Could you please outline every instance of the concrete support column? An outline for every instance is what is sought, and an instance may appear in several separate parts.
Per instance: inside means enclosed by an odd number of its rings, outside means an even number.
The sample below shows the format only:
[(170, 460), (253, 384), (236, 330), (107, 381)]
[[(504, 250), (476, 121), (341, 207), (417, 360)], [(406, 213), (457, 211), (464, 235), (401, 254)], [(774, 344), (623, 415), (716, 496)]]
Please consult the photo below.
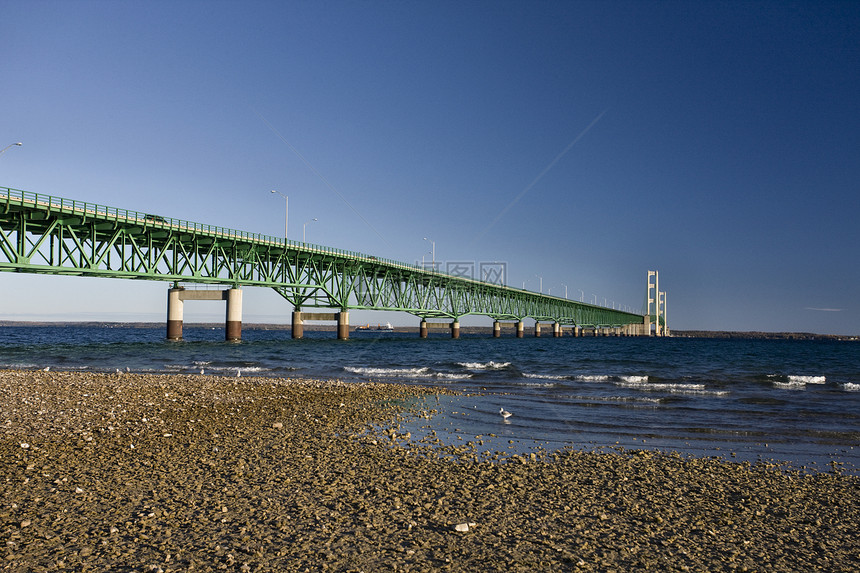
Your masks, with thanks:
[(579, 337), (580, 335), (580, 327), (578, 326), (573, 326), (572, 331), (573, 338), (574, 337)]
[(541, 335), (541, 327), (540, 322), (536, 321), (535, 323), (534, 330), (534, 336), (536, 337), (540, 337)]
[(238, 288), (232, 288), (226, 291), (226, 314), (225, 339), (229, 341), (236, 341), (241, 340), (242, 312), (242, 290)]
[(501, 335), (501, 325), (499, 321), (494, 321), (493, 326), (493, 337), (498, 339)]
[(299, 310), (294, 310), (292, 314), (292, 330), (291, 337), (294, 339), (299, 339), (303, 338), (303, 327), (302, 312)]
[(182, 340), (183, 316), (183, 309), (184, 303), (180, 298), (180, 293), (185, 289), (171, 288), (168, 292), (167, 317), (167, 340)]
[(420, 324), (419, 332), (420, 338), (426, 339), (428, 336), (428, 328), (426, 320), (422, 320)]
[(340, 340), (347, 340), (349, 337), (349, 328), (348, 311), (342, 311), (337, 314), (337, 338)]
[(451, 323), (451, 335), (452, 339), (458, 339), (460, 336), (460, 325), (458, 321), (455, 321)]
[(562, 336), (562, 329), (560, 323), (556, 322), (553, 325), (553, 336), (557, 338)]
[(524, 325), (523, 321), (518, 321), (516, 324), (516, 337), (519, 338), (523, 338), (524, 336)]

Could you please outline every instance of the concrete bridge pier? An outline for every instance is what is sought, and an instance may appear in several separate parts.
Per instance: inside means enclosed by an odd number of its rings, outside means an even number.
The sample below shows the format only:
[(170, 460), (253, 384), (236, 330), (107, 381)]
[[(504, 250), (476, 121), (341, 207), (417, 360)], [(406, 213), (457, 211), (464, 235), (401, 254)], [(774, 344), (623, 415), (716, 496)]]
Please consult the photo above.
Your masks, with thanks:
[(534, 336), (536, 337), (540, 337), (541, 335), (541, 327), (540, 322), (536, 321), (535, 320), (534, 332)]
[(168, 292), (167, 319), (167, 340), (182, 340), (183, 316), (183, 308), (184, 304), (180, 296), (184, 289), (176, 288), (171, 288)]
[(523, 338), (524, 336), (524, 324), (522, 320), (521, 320), (516, 323), (516, 337), (519, 338)]
[(349, 324), (348, 311), (343, 310), (337, 314), (337, 338), (340, 340), (347, 340), (349, 337)]
[(225, 291), (226, 303), (226, 314), (225, 337), (227, 341), (236, 341), (241, 340), (242, 320), (242, 290), (238, 288), (232, 288)]
[(301, 310), (295, 309), (292, 314), (291, 331), (291, 337), (294, 339), (303, 339), (303, 323), (302, 314)]
[(225, 325), (225, 339), (229, 341), (241, 340), (242, 292), (240, 288), (231, 288), (223, 291), (217, 290), (188, 290), (178, 287), (168, 289), (167, 328), (167, 340), (181, 340), (182, 336), (184, 313), (184, 300), (226, 300), (227, 306)]
[(459, 339), (460, 335), (460, 325), (459, 321), (455, 320), (455, 321), (451, 323), (451, 335), (452, 339)]
[(420, 322), (419, 332), (420, 338), (426, 339), (428, 336), (428, 325), (427, 321), (422, 319), (421, 324)]
[(498, 339), (501, 335), (501, 325), (499, 321), (494, 321), (493, 324), (493, 337)]
[(556, 338), (562, 337), (562, 328), (560, 323), (556, 322), (553, 325), (553, 336)]

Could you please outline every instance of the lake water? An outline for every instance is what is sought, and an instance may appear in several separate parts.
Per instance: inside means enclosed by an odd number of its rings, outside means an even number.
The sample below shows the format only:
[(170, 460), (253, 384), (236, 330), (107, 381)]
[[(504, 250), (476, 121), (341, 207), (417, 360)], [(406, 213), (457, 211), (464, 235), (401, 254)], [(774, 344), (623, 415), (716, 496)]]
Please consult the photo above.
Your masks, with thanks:
[[(431, 401), (438, 413), (429, 421), (421, 419), (412, 425), (417, 433), (433, 430), (451, 444), (493, 434), (497, 448), (541, 446), (550, 450), (567, 446), (586, 449), (605, 447), (650, 448), (724, 457), (736, 461), (780, 460), (824, 471), (834, 462), (851, 473), (860, 467), (860, 343), (849, 341), (800, 341), (665, 338), (521, 338), (463, 334), (458, 341), (440, 333), (423, 340), (408, 333), (352, 332), (350, 341), (337, 341), (333, 332), (307, 332), (304, 340), (291, 340), (289, 330), (244, 329), (242, 343), (225, 343), (222, 328), (184, 328), (184, 342), (166, 342), (164, 328), (0, 326), (0, 369), (127, 370), (145, 373), (189, 373), (382, 381), (447, 387), (470, 394)], [(498, 413), (502, 407), (514, 414), (505, 421)]]

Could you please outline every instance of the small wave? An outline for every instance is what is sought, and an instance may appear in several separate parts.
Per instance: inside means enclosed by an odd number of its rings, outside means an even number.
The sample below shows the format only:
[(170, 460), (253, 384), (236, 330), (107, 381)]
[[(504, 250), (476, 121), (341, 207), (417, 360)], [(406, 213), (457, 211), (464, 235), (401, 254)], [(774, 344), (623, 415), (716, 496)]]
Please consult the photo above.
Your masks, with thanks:
[(510, 366), (512, 362), (500, 362), (490, 361), (485, 363), (475, 362), (459, 362), (456, 364), (466, 369), (479, 370), (496, 370), (506, 368)]
[(791, 381), (783, 382), (774, 380), (772, 384), (775, 388), (779, 389), (794, 390), (801, 390), (805, 389), (807, 383), (800, 381)]
[(641, 390), (646, 391), (659, 391), (677, 394), (720, 397), (728, 395), (730, 391), (720, 390), (708, 390), (704, 384), (658, 383), (640, 383), (620, 382), (616, 384), (621, 387)]
[(240, 370), (244, 373), (251, 372), (262, 372), (271, 370), (272, 369), (258, 366), (246, 366), (241, 368), (231, 367), (230, 369)]
[(788, 375), (788, 382), (802, 382), (806, 384), (824, 384), (826, 381), (826, 376), (800, 376)]
[(636, 403), (659, 404), (664, 400), (659, 398), (644, 396), (598, 396), (576, 395), (565, 396), (565, 398), (586, 402), (607, 402)]
[(856, 392), (860, 391), (860, 384), (856, 383), (846, 383), (842, 385), (842, 386), (845, 391)]
[(390, 377), (429, 377), (434, 376), (428, 367), (414, 368), (382, 368), (360, 367), (355, 367), (345, 366), (344, 370), (351, 373), (367, 376)]
[(543, 374), (528, 373), (522, 373), (523, 377), (527, 378), (536, 379), (559, 380), (566, 380), (570, 378), (568, 376)]
[(796, 375), (787, 375), (769, 374), (766, 378), (771, 381), (774, 387), (782, 389), (803, 389), (808, 384), (826, 384), (826, 376)]
[(518, 382), (514, 385), (525, 387), (534, 388), (548, 388), (557, 387), (560, 385), (556, 382)]
[(458, 380), (470, 378), (473, 376), (470, 374), (464, 374), (444, 372), (438, 372), (428, 375), (439, 379), (454, 380)]
[(647, 375), (642, 376), (630, 375), (628, 376), (619, 376), (618, 379), (625, 383), (644, 383), (648, 382), (649, 378)]
[(607, 381), (611, 378), (607, 375), (577, 375), (574, 379), (578, 381), (592, 382)]

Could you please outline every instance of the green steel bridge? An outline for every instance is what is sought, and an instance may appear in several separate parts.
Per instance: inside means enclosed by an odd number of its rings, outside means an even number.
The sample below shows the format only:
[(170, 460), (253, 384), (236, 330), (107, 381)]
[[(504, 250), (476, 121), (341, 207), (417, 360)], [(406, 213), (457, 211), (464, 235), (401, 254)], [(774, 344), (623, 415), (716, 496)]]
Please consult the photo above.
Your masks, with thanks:
[[(538, 336), (541, 322), (553, 324), (553, 335), (560, 336), (566, 326), (575, 332), (649, 335), (651, 317), (524, 290), (349, 251), (52, 196), (0, 187), (0, 271), (166, 281), (173, 283), (168, 299), (168, 338), (181, 338), (182, 300), (225, 298), (228, 302), (228, 338), (239, 338), (230, 334), (230, 322), (241, 324), (241, 287), (271, 287), (293, 306), (293, 337), (301, 337), (303, 320), (338, 320), (340, 337), (347, 338), (349, 310), (405, 311), (421, 318), (422, 337), (428, 327), (444, 326), (459, 336), (459, 318), (475, 314), (492, 318), (496, 337), (503, 321), (516, 323), (517, 335), (522, 336), (524, 318), (534, 319)], [(190, 283), (227, 286), (223, 292), (194, 289)], [(179, 333), (171, 333), (170, 322), (179, 320)], [(331, 312), (307, 312), (326, 309)]]

